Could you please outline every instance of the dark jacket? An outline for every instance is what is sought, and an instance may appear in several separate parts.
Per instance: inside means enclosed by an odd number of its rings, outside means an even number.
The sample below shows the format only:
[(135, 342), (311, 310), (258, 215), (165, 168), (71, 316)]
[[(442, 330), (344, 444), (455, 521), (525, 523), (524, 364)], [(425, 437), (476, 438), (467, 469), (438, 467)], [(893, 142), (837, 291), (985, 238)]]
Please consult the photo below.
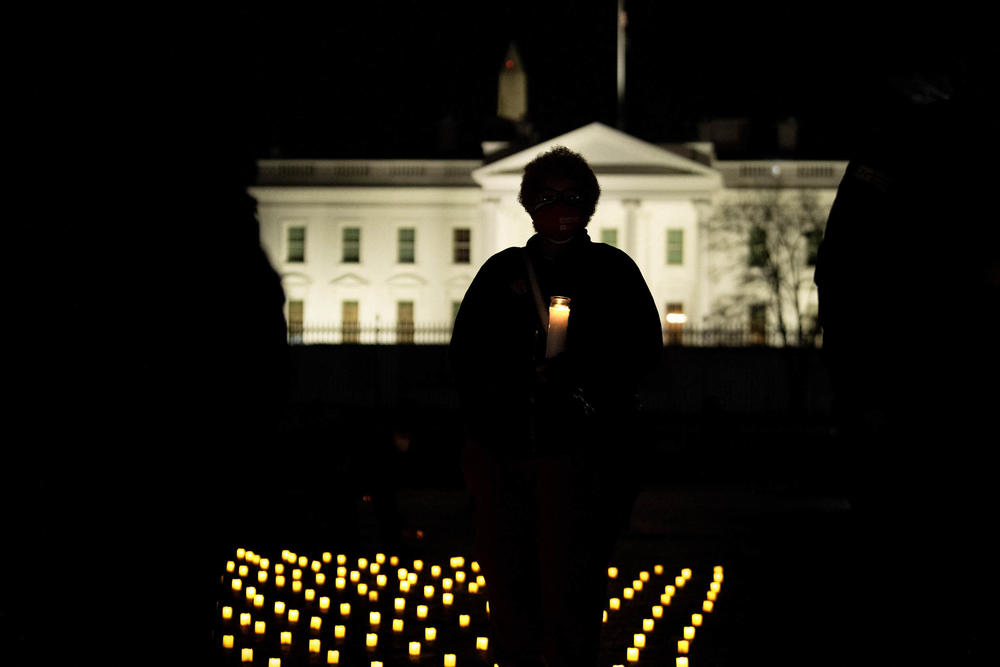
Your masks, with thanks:
[[(567, 296), (572, 300), (565, 353), (558, 359), (560, 387), (580, 390), (599, 415), (598, 423), (585, 425), (590, 440), (605, 440), (622, 431), (622, 420), (634, 419), (633, 399), (643, 378), (658, 365), (662, 352), (662, 333), (657, 309), (638, 267), (625, 253), (607, 244), (593, 243), (584, 231), (556, 260), (544, 257), (537, 234), (525, 245), (532, 260), (546, 308), (550, 295)], [(536, 363), (544, 359), (545, 340), (521, 248), (512, 247), (493, 255), (482, 267), (467, 292), (456, 319), (450, 349), (451, 366), (466, 409), (469, 435), (493, 451), (530, 451), (533, 430), (538, 426)], [(555, 428), (571, 440), (581, 435), (572, 428)]]

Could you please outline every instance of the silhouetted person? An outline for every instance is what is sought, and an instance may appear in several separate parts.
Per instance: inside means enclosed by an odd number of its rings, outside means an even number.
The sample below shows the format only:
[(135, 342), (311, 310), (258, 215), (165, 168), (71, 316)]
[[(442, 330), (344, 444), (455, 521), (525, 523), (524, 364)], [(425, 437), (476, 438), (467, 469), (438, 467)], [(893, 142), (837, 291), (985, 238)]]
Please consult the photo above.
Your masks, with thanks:
[(995, 439), (995, 427), (987, 425), (987, 415), (996, 410), (996, 354), (998, 286), (996, 203), (987, 199), (996, 134), (991, 109), (978, 100), (969, 68), (950, 68), (945, 61), (908, 62), (887, 77), (892, 86), (880, 127), (861, 146), (849, 164), (831, 211), (816, 268), (824, 351), (831, 370), (852, 508), (858, 533), (849, 549), (853, 560), (845, 578), (857, 600), (877, 600), (874, 607), (858, 612), (873, 622), (861, 631), (875, 647), (863, 653), (874, 664), (940, 657), (948, 664), (962, 664), (982, 655), (980, 600), (988, 597), (963, 575), (973, 563), (996, 561), (984, 551), (983, 524), (993, 519), (985, 489), (991, 485), (993, 473), (986, 473), (983, 442)]
[[(634, 480), (638, 449), (636, 392), (641, 380), (659, 363), (663, 343), (658, 313), (644, 279), (634, 262), (621, 250), (590, 240), (586, 230), (601, 193), (595, 175), (581, 156), (559, 146), (526, 165), (518, 200), (532, 218), (536, 232), (523, 248), (511, 247), (488, 258), (468, 290), (456, 319), (450, 349), (452, 367), (467, 410), (468, 439), (463, 455), (463, 471), (474, 502), (476, 553), (486, 573), (495, 656), (500, 665), (539, 665), (585, 667), (596, 666), (606, 591), (606, 569), (618, 535), (627, 523), (638, 489)], [(546, 360), (546, 337), (543, 325), (551, 295), (571, 298), (565, 352)], [(541, 298), (536, 300), (528, 260), (535, 275)]]

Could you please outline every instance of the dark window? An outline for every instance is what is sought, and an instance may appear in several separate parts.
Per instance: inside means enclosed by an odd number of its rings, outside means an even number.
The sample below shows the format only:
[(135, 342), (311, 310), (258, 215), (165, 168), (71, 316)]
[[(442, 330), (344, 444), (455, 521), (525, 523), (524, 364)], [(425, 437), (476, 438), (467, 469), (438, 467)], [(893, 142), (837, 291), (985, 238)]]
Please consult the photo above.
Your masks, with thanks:
[(411, 228), (400, 228), (398, 231), (398, 263), (415, 263), (415, 229)]
[(288, 227), (287, 246), (287, 262), (304, 262), (305, 248), (305, 227), (300, 226)]
[(767, 247), (767, 237), (766, 230), (755, 226), (750, 232), (749, 245), (749, 267), (764, 267), (768, 263), (769, 257), (769, 253)]
[(667, 265), (683, 265), (683, 229), (667, 229)]
[(466, 264), (470, 262), (471, 231), (467, 228), (454, 228), (453, 245), (453, 262), (457, 264)]
[(345, 227), (343, 231), (342, 260), (345, 263), (360, 263), (360, 228), (350, 227)]

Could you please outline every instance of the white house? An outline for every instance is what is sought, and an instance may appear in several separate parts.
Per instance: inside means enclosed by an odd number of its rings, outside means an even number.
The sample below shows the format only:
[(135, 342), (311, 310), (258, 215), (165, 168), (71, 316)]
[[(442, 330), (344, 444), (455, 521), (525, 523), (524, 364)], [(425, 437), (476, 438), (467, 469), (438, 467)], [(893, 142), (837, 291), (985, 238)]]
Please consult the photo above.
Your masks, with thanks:
[[(559, 144), (584, 155), (596, 174), (603, 191), (589, 229), (592, 239), (617, 245), (637, 261), (663, 317), (686, 320), (685, 327), (701, 327), (717, 302), (735, 290), (749, 289), (719, 270), (742, 261), (713, 251), (705, 227), (720, 199), (735, 192), (766, 188), (810, 188), (828, 210), (846, 166), (846, 162), (730, 162), (713, 160), (711, 144), (653, 145), (596, 122), (486, 165), (474, 160), (261, 160), (257, 184), (249, 190), (258, 202), (261, 243), (282, 279), (286, 294), (289, 326), (293, 337), (309, 342), (376, 342), (445, 342), (457, 308), (477, 270), (489, 256), (507, 247), (523, 245), (533, 232), (530, 219), (516, 199), (524, 166), (537, 155)], [(422, 326), (437, 327), (433, 335), (421, 336)]]

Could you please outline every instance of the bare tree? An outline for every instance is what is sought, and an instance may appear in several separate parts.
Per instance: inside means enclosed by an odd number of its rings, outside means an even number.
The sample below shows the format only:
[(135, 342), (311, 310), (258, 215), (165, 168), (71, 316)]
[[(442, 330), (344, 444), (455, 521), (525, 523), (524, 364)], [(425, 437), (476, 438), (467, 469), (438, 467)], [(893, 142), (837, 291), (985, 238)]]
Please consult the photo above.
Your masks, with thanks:
[(736, 279), (739, 289), (718, 299), (708, 317), (718, 325), (731, 325), (734, 319), (741, 321), (746, 316), (749, 305), (763, 298), (767, 306), (768, 320), (775, 323), (782, 344), (813, 345), (817, 334), (815, 323), (808, 315), (807, 303), (815, 289), (813, 281), (815, 254), (829, 214), (829, 207), (821, 204), (815, 190), (771, 188), (739, 191), (725, 196), (716, 206), (713, 214), (704, 222), (709, 251), (721, 253), (727, 260), (723, 266), (714, 268), (712, 279), (718, 281), (726, 275)]

